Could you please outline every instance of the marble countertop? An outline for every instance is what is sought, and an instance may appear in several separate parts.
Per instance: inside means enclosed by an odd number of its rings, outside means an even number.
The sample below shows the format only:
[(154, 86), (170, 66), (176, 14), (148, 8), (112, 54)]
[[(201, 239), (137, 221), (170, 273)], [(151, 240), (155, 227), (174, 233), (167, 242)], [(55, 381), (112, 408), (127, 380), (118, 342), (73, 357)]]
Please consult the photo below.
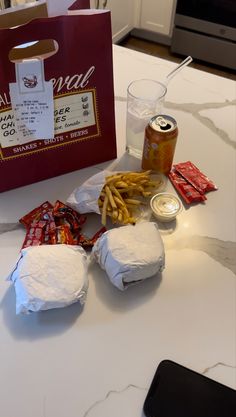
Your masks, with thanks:
[[(0, 194), (0, 321), (1, 325), (0, 340), (0, 373), (1, 389), (0, 393), (1, 415), (5, 417), (133, 417), (142, 416), (142, 406), (157, 365), (164, 359), (171, 359), (226, 385), (236, 388), (236, 208), (236, 119), (235, 115), (236, 85), (233, 81), (187, 67), (169, 84), (164, 111), (176, 118), (180, 131), (175, 156), (175, 162), (190, 160), (194, 163), (217, 184), (218, 190), (208, 194), (206, 203), (184, 209), (179, 216), (175, 227), (159, 225), (166, 252), (166, 267), (161, 277), (153, 277), (122, 292), (113, 287), (97, 265), (91, 267), (89, 273), (90, 284), (86, 304), (82, 310), (76, 303), (70, 307), (26, 316), (15, 316), (15, 290), (5, 279), (15, 264), (25, 233), (17, 219), (46, 200), (53, 202), (59, 199), (64, 202), (73, 189), (93, 174), (105, 168), (139, 168), (141, 163), (125, 154), (126, 89), (130, 81), (141, 78), (150, 78), (162, 80), (176, 64), (114, 45), (114, 68), (118, 159), (55, 178)], [(98, 215), (90, 215), (90, 229), (98, 230), (99, 222)], [(167, 191), (176, 192), (168, 182)]]

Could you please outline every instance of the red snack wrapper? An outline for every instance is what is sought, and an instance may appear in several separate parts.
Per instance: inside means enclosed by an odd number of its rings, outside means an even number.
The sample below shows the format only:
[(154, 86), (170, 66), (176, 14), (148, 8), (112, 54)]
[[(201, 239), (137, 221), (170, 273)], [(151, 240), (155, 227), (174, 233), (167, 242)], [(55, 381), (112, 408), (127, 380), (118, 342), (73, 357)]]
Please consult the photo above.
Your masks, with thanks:
[(105, 227), (102, 227), (99, 231), (95, 233), (95, 234), (92, 238), (88, 238), (85, 236), (81, 234), (78, 236), (76, 244), (77, 244), (85, 248), (92, 247), (93, 247), (98, 238), (107, 230)]
[(73, 231), (81, 230), (82, 225), (84, 224), (86, 220), (86, 216), (80, 214), (68, 206), (58, 200), (55, 204), (53, 208), (53, 215), (57, 226), (59, 225), (68, 224)]
[(201, 194), (189, 183), (179, 174), (174, 170), (176, 169), (172, 169), (168, 176), (172, 183), (175, 188), (187, 204), (190, 204), (196, 202), (201, 202), (207, 199), (205, 196)]
[(80, 234), (77, 239), (76, 241), (75, 239), (75, 244), (76, 244), (83, 247), (84, 248), (89, 248), (93, 246), (93, 244), (92, 240), (81, 234)]
[(46, 201), (38, 207), (34, 209), (30, 212), (21, 218), (19, 221), (22, 224), (26, 227), (27, 227), (34, 221), (38, 221), (41, 219), (43, 219), (43, 215), (53, 208), (53, 207), (50, 202)]
[(95, 243), (98, 239), (99, 238), (101, 237), (103, 233), (107, 231), (108, 230), (104, 227), (102, 227), (99, 231), (95, 233), (95, 234), (92, 238), (93, 243)]
[(64, 244), (79, 245), (86, 247), (93, 246), (97, 234), (91, 239), (87, 238), (80, 233), (82, 226), (86, 220), (86, 216), (81, 215), (70, 207), (59, 201), (56, 202), (54, 206), (47, 201), (20, 219), (20, 221), (27, 229), (27, 233), (23, 245), (25, 247), (33, 245), (48, 244)]
[(203, 194), (209, 191), (215, 190), (217, 189), (216, 185), (197, 168), (192, 162), (189, 161), (177, 164), (174, 165), (175, 170), (181, 175), (198, 191), (202, 194)]
[(22, 246), (22, 249), (27, 247), (30, 246), (35, 246), (40, 245), (43, 243), (44, 239), (44, 229), (46, 225), (46, 222), (41, 220), (39, 221), (33, 221), (31, 225), (27, 228), (27, 231), (25, 239)]
[(46, 224), (44, 236), (44, 244), (55, 244), (56, 242), (56, 235), (55, 231), (56, 227), (54, 220), (48, 220)]
[(56, 242), (54, 243), (59, 244), (66, 244), (73, 245), (74, 243), (73, 237), (71, 233), (70, 227), (67, 225), (60, 225), (55, 228)]

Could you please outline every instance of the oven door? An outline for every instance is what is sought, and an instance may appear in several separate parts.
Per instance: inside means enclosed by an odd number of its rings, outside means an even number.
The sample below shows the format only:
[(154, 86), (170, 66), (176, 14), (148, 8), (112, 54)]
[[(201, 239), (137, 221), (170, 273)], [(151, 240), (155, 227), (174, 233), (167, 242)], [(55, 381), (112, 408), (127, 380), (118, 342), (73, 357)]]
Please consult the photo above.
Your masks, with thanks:
[(195, 58), (232, 69), (236, 69), (236, 0), (177, 0), (176, 15), (175, 14), (174, 27), (171, 42), (171, 51), (177, 53), (184, 55), (190, 55)]
[(215, 36), (233, 41), (236, 41), (236, 0), (178, 0), (176, 9), (175, 26), (185, 28), (190, 30)]
[(197, 19), (214, 23), (220, 24), (225, 26), (236, 27), (236, 0), (178, 0), (177, 5), (176, 13), (182, 15), (191, 17)]

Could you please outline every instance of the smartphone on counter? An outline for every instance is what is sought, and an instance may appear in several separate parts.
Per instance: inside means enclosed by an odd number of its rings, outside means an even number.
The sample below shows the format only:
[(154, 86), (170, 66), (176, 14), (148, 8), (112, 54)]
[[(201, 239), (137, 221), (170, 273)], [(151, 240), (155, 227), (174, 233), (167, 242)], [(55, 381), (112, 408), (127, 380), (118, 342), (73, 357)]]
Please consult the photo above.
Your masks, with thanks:
[(236, 413), (236, 391), (209, 378), (172, 361), (168, 360), (164, 360), (159, 364), (144, 403), (144, 412), (147, 417), (235, 417)]

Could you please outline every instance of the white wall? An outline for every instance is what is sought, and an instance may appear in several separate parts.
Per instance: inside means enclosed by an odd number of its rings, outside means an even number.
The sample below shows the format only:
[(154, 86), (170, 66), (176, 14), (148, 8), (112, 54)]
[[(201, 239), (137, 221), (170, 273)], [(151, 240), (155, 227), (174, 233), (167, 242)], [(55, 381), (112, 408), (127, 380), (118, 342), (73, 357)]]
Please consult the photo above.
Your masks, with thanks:
[(67, 8), (73, 4), (75, 0), (47, 0), (48, 10), (49, 17), (50, 16), (57, 15), (65, 13), (67, 10)]

